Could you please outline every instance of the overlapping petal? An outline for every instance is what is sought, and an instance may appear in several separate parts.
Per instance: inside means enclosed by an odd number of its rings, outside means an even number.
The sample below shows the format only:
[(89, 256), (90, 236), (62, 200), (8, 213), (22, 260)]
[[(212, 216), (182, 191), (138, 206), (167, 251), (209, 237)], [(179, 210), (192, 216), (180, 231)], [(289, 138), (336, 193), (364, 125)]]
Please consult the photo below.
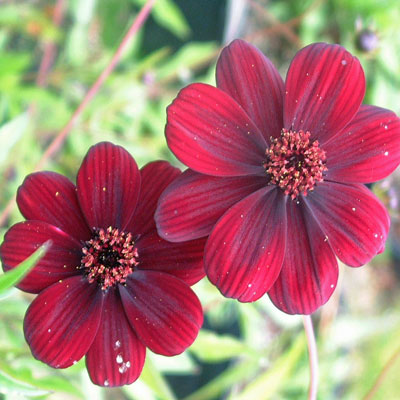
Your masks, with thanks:
[(123, 148), (107, 142), (103, 142), (96, 145), (91, 148), (83, 161), (78, 173), (77, 179), (78, 199), (88, 224), (90, 228), (96, 227), (105, 229), (111, 226), (115, 228), (124, 229), (127, 224), (130, 220), (136, 208), (140, 191), (140, 173), (135, 161), (129, 153)]
[(35, 358), (55, 368), (65, 368), (72, 365), (86, 354), (96, 335), (100, 323), (103, 300), (103, 294), (95, 284), (89, 284), (87, 280), (81, 276), (74, 276), (54, 284), (39, 294), (31, 304), (27, 311), (24, 321), (24, 327), (25, 337)]
[(268, 143), (271, 136), (275, 137), (279, 136), (283, 126), (283, 105), (284, 83), (275, 66), (257, 48), (242, 40), (234, 40), (231, 44), (224, 48), (218, 60), (216, 71), (217, 86), (226, 92), (241, 105), (249, 116), (261, 131)]
[(138, 252), (140, 255), (140, 262), (138, 269), (159, 271), (171, 274), (181, 279), (191, 286), (205, 276), (203, 262), (203, 254), (206, 238), (189, 241), (182, 243), (172, 243), (160, 238), (156, 231), (149, 233), (139, 240), (137, 244)]
[(392, 111), (369, 105), (363, 105), (352, 121), (332, 140), (324, 145), (327, 156), (327, 165), (328, 169), (326, 179), (342, 182), (355, 183), (370, 183), (385, 178), (400, 164), (400, 120)]
[(60, 229), (45, 222), (39, 221), (25, 221), (12, 226), (5, 235), (4, 241), (0, 248), (0, 255), (3, 265), (5, 271), (12, 269), (27, 258), (45, 242), (51, 240), (52, 244), (46, 254), (21, 282), (17, 286), (22, 290), (32, 293), (37, 293), (58, 281), (67, 277), (78, 274), (77, 267), (79, 267), (81, 258), (81, 244), (75, 239)]
[(360, 107), (365, 93), (365, 77), (361, 66), (357, 58), (353, 56), (341, 46), (322, 43), (316, 43), (308, 46), (299, 51), (293, 59), (287, 74), (286, 84), (285, 88), (286, 92), (284, 106), (284, 128), (289, 129), (310, 131), (312, 139), (318, 139), (322, 144), (330, 139), (349, 123)]
[(152, 230), (155, 230), (154, 214), (156, 210), (158, 199), (163, 191), (181, 172), (179, 169), (174, 167), (165, 161), (156, 161), (148, 164), (140, 169), (141, 177), (141, 186), (140, 195), (137, 207), (134, 214), (124, 230), (142, 235)]
[(379, 252), (386, 240), (390, 223), (390, 218), (383, 204), (363, 185), (353, 185), (330, 182), (322, 182), (311, 196), (307, 196), (306, 200), (325, 233), (333, 250), (341, 261), (350, 266), (357, 267), (366, 263)]
[(268, 293), (274, 304), (281, 310), (290, 314), (310, 314), (325, 303), (330, 297), (336, 286), (338, 275), (338, 268), (336, 258), (324, 233), (301, 197), (297, 200), (287, 202), (287, 239), (285, 255), (281, 271), (275, 283)]
[(120, 292), (124, 308), (129, 321), (143, 343), (153, 351), (160, 354), (169, 356), (181, 353), (194, 341), (203, 322), (203, 316), (200, 302), (189, 286), (179, 279), (168, 274), (154, 271), (135, 271), (128, 279), (125, 286), (120, 286)]
[(254, 301), (261, 297), (274, 283), (280, 271), (285, 250), (286, 234), (286, 216), (285, 205), (287, 198), (281, 191), (272, 186), (268, 186), (255, 192), (233, 206), (221, 217), (209, 237), (205, 251), (205, 266), (207, 274), (211, 282), (216, 285), (225, 296), (235, 298), (244, 302)]
[(86, 223), (78, 202), (75, 185), (68, 179), (64, 176), (54, 172), (44, 171), (46, 172), (38, 172), (28, 175), (18, 190), (17, 197), (17, 203), (21, 212), (26, 219), (37, 220), (43, 221), (58, 227), (75, 238), (82, 240), (87, 240), (90, 236), (90, 230)]
[(105, 295), (101, 320), (97, 334), (86, 356), (86, 365), (93, 383), (102, 386), (114, 387), (132, 383), (138, 378), (142, 370), (145, 359), (145, 347), (139, 339), (131, 327), (128, 321), (124, 311), (118, 290), (108, 290)]
[(262, 162), (265, 154), (266, 142), (259, 130), (243, 109), (224, 91), (206, 84), (192, 84), (181, 90), (167, 111), (168, 120), (166, 128), (166, 136), (168, 145), (177, 158), (192, 169), (198, 172), (214, 176), (238, 176), (263, 174)]
[(266, 185), (268, 179), (264, 176), (226, 177), (222, 178), (207, 176), (187, 169), (183, 174), (176, 179), (161, 195), (155, 217), (160, 236), (172, 242), (191, 240), (208, 235), (217, 221), (227, 209), (248, 195)]

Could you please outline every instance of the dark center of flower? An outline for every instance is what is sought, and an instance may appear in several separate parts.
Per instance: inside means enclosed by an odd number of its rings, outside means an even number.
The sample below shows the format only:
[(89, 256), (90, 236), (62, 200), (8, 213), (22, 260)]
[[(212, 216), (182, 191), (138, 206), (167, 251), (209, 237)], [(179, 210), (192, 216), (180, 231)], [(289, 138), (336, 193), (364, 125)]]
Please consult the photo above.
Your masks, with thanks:
[(85, 273), (90, 283), (97, 282), (101, 287), (104, 290), (119, 283), (125, 283), (128, 276), (138, 264), (138, 253), (131, 233), (121, 232), (117, 229), (110, 227), (106, 230), (97, 228), (93, 230), (93, 235), (91, 239), (85, 242), (85, 246), (82, 249), (83, 256), (81, 260), (81, 268), (85, 270)]
[(286, 195), (290, 195), (293, 200), (300, 194), (307, 195), (307, 192), (313, 190), (316, 183), (323, 180), (323, 174), (327, 169), (325, 164), (326, 154), (324, 150), (320, 148), (317, 140), (313, 141), (310, 140), (310, 132), (296, 131), (283, 129), (279, 138), (271, 138), (271, 145), (266, 151), (266, 159), (263, 165), (269, 178), (269, 184), (274, 184), (280, 187)]

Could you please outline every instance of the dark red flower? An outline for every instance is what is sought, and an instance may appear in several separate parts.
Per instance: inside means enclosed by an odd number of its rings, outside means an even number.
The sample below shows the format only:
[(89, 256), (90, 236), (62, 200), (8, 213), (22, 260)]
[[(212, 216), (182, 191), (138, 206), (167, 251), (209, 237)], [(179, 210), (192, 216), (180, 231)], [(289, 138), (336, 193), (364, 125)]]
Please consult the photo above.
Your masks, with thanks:
[(52, 245), (47, 254), (17, 287), (31, 293), (39, 293), (28, 309), (24, 322), (25, 336), (34, 357), (55, 368), (67, 368), (86, 355), (86, 365), (93, 383), (103, 386), (118, 386), (131, 383), (139, 377), (144, 363), (146, 347), (157, 353), (169, 356), (181, 353), (193, 342), (204, 319), (199, 301), (189, 286), (203, 277), (202, 256), (205, 239), (178, 244), (168, 242), (158, 237), (153, 217), (158, 198), (165, 187), (180, 175), (180, 171), (164, 161), (152, 162), (139, 170), (132, 156), (121, 147), (108, 143), (99, 143), (90, 149), (78, 173), (76, 186), (65, 177), (53, 172), (40, 172), (29, 175), (18, 190), (17, 202), (21, 212), (27, 220), (12, 226), (5, 236), (0, 252), (4, 270), (9, 270), (26, 258), (45, 241), (51, 239)]
[(310, 314), (328, 300), (336, 286), (338, 274), (337, 257), (346, 264), (354, 267), (363, 265), (383, 249), (389, 226), (389, 217), (383, 205), (363, 184), (384, 178), (396, 168), (400, 161), (400, 123), (394, 112), (368, 105), (361, 105), (365, 90), (365, 79), (359, 61), (339, 45), (313, 44), (299, 51), (291, 63), (285, 84), (272, 63), (256, 48), (241, 40), (236, 40), (223, 50), (216, 67), (217, 88), (204, 84), (193, 84), (183, 89), (169, 107), (166, 134), (169, 147), (176, 156), (190, 168), (168, 187), (160, 199), (156, 220), (160, 236), (174, 242), (209, 236), (205, 249), (205, 269), (210, 280), (224, 295), (244, 302), (255, 301), (267, 292), (276, 306), (287, 313)]

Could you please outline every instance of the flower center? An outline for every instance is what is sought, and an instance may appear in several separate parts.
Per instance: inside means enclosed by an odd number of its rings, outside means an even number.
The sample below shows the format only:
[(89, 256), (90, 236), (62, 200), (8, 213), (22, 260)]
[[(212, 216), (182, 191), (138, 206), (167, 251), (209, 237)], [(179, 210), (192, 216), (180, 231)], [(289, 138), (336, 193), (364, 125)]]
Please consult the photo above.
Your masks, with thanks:
[(313, 141), (310, 140), (310, 132), (296, 131), (283, 129), (279, 138), (271, 138), (271, 145), (266, 151), (266, 159), (263, 165), (269, 178), (269, 184), (274, 184), (280, 187), (286, 195), (290, 195), (293, 200), (300, 194), (307, 195), (307, 192), (313, 190), (316, 183), (323, 180), (323, 173), (328, 170), (325, 164), (326, 156), (325, 151), (320, 148), (317, 140)]
[(117, 229), (110, 227), (106, 230), (97, 228), (93, 230), (93, 237), (89, 240), (85, 242), (85, 246), (82, 249), (83, 256), (81, 260), (81, 268), (84, 269), (90, 283), (96, 282), (100, 285), (102, 290), (104, 290), (119, 283), (125, 283), (128, 276), (138, 264), (138, 253), (131, 233), (121, 232)]

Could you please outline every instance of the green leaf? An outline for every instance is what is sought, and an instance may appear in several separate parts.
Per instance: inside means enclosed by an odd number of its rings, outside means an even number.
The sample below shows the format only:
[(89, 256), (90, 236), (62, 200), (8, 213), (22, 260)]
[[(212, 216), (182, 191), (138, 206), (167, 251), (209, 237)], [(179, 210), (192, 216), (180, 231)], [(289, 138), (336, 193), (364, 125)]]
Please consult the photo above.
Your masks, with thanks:
[(51, 245), (51, 241), (49, 240), (40, 247), (28, 258), (22, 262), (16, 267), (8, 271), (0, 276), (0, 294), (11, 288), (19, 282), (38, 262), (45, 254)]
[(304, 334), (300, 334), (292, 345), (288, 349), (285, 353), (281, 354), (279, 358), (272, 365), (268, 370), (260, 374), (247, 385), (244, 388), (239, 395), (235, 395), (234, 400), (260, 399), (271, 399), (285, 383), (287, 383), (290, 376), (303, 355), (306, 347), (306, 342)]
[[(159, 25), (165, 28), (178, 37), (178, 38), (183, 39), (187, 38), (191, 31), (189, 26), (183, 14), (177, 5), (171, 0), (158, 0), (155, 4), (152, 11), (152, 15)], [(143, 6), (146, 2), (146, 0), (132, 0), (136, 5)]]
[(48, 393), (48, 392), (23, 383), (7, 375), (0, 371), (0, 393), (7, 394), (15, 394), (35, 397), (43, 395)]
[(158, 80), (170, 79), (185, 74), (189, 70), (204, 64), (216, 57), (218, 50), (218, 46), (213, 42), (190, 42), (181, 48), (172, 56), (171, 56), (169, 61), (161, 65), (156, 72), (156, 76)]
[(234, 385), (254, 375), (259, 367), (259, 360), (247, 359), (235, 364), (198, 390), (187, 397), (183, 400), (207, 400), (217, 398)]
[(79, 398), (84, 398), (83, 393), (77, 388), (71, 384), (67, 378), (52, 375), (37, 377), (33, 376), (32, 372), (29, 368), (25, 367), (17, 369), (15, 368), (12, 369), (6, 362), (0, 362), (0, 392), (2, 391), (1, 376), (3, 377), (5, 382), (10, 382), (18, 393), (28, 394), (26, 395), (36, 396), (49, 393), (48, 392), (55, 391), (72, 394)]
[(5, 160), (13, 146), (14, 146), (21, 137), (25, 131), (28, 125), (29, 120), (29, 116), (27, 112), (25, 112), (0, 127), (0, 164)]
[(218, 335), (210, 331), (205, 330), (201, 330), (195, 341), (190, 348), (190, 351), (194, 353), (200, 360), (207, 362), (221, 362), (245, 353), (250, 354), (255, 352), (243, 343), (232, 336), (224, 335)]

